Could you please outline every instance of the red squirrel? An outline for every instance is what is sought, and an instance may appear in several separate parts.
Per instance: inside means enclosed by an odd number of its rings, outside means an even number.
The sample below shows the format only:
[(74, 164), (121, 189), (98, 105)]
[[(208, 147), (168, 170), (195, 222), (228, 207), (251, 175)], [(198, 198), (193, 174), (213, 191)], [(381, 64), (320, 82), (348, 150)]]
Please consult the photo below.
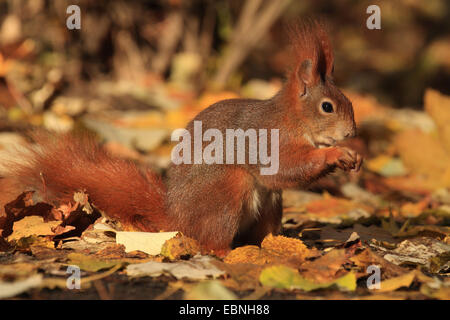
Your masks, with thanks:
[(112, 157), (91, 139), (69, 135), (41, 135), (36, 138), (39, 148), (30, 149), (25, 161), (15, 163), (0, 182), (3, 192), (17, 195), (26, 190), (35, 190), (47, 201), (70, 202), (75, 191), (84, 190), (89, 196), (92, 203), (110, 217), (142, 231), (178, 231), (199, 241), (203, 248), (218, 255), (224, 255), (234, 246), (245, 244), (259, 244), (266, 235), (279, 233), (281, 228), (282, 206), (281, 189), (292, 187), (303, 187), (338, 168), (345, 170), (359, 170), (362, 159), (356, 152), (348, 148), (336, 146), (337, 142), (355, 135), (356, 128), (354, 120), (352, 104), (334, 84), (332, 78), (334, 59), (330, 40), (320, 23), (315, 22), (294, 28), (291, 37), (294, 63), (286, 75), (286, 80), (280, 91), (269, 100), (243, 99), (233, 99), (216, 102), (201, 112), (185, 128), (192, 133), (194, 121), (201, 121), (204, 129), (215, 128), (224, 132), (226, 129), (273, 128), (279, 129), (279, 168), (276, 174), (260, 175), (260, 164), (170, 164), (165, 182), (150, 170), (143, 172), (132, 162)]

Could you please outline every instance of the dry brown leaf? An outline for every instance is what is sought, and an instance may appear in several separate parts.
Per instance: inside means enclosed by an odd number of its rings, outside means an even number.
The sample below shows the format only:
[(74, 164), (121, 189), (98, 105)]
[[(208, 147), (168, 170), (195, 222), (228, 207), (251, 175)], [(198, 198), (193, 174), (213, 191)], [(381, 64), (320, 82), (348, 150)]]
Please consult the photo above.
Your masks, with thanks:
[(322, 218), (330, 218), (349, 215), (349, 213), (356, 209), (364, 211), (368, 213), (373, 213), (373, 208), (364, 204), (358, 203), (354, 201), (335, 197), (325, 194), (323, 199), (312, 201), (306, 205), (306, 209), (308, 213)]
[(385, 292), (394, 291), (402, 287), (406, 287), (407, 288), (411, 285), (414, 280), (416, 276), (414, 271), (407, 273), (400, 276), (381, 281), (380, 285), (380, 289), (376, 289), (377, 292), (381, 293)]
[(423, 213), (425, 209), (426, 209), (430, 208), (431, 202), (431, 197), (426, 197), (420, 201), (415, 203), (411, 202), (407, 202), (401, 205), (400, 212), (403, 216), (408, 217), (416, 217)]
[(408, 272), (408, 270), (394, 264), (386, 260), (369, 249), (367, 247), (365, 250), (354, 256), (349, 259), (352, 262), (359, 268), (358, 276), (362, 277), (367, 275), (366, 271), (368, 266), (373, 265), (379, 266), (382, 271), (382, 277), (383, 279), (400, 276)]
[(224, 262), (229, 264), (233, 264), (246, 263), (257, 265), (265, 265), (273, 263), (279, 263), (282, 256), (274, 252), (264, 249), (262, 249), (257, 246), (251, 245), (239, 247), (233, 250), (225, 257)]
[(60, 224), (60, 221), (54, 221), (44, 222), (44, 219), (40, 216), (27, 216), (20, 220), (15, 222), (13, 226), (13, 233), (8, 236), (8, 241), (12, 241), (31, 236), (35, 235), (38, 236), (53, 236), (56, 234), (51, 230)]
[(308, 249), (301, 240), (293, 238), (282, 236), (274, 236), (270, 234), (261, 242), (261, 248), (278, 252), (297, 260), (302, 261), (309, 257), (318, 256), (319, 252), (315, 249)]
[(39, 216), (43, 217), (45, 221), (54, 220), (52, 206), (48, 204), (44, 203), (40, 203), (34, 204), (32, 198), (34, 192), (30, 191), (31, 192), (25, 192), (18, 196), (17, 199), (5, 205), (5, 216), (0, 217), (0, 230), (2, 230), (2, 236), (5, 237), (9, 236), (13, 231), (13, 226), (14, 222), (19, 220), (27, 216)]
[(350, 254), (344, 249), (333, 249), (321, 257), (313, 261), (309, 261), (301, 265), (300, 270), (300, 274), (307, 279), (313, 281), (317, 283), (325, 283), (330, 282), (338, 278), (347, 272), (343, 269), (343, 265), (349, 262)]
[(248, 263), (257, 265), (280, 264), (285, 264), (293, 267), (297, 267), (304, 262), (307, 257), (318, 256), (318, 253), (316, 249), (310, 250), (303, 244), (301, 240), (280, 236), (274, 236), (270, 234), (262, 241), (261, 248), (252, 245), (248, 246), (239, 247), (233, 250), (225, 257), (224, 262), (231, 264), (242, 263)]
[(265, 267), (249, 263), (235, 263), (231, 264), (222, 262), (218, 260), (215, 260), (211, 262), (221, 270), (225, 271), (228, 276), (225, 280), (222, 280), (222, 282), (226, 287), (237, 290), (241, 291), (246, 290), (251, 290), (260, 287), (259, 278), (260, 273)]

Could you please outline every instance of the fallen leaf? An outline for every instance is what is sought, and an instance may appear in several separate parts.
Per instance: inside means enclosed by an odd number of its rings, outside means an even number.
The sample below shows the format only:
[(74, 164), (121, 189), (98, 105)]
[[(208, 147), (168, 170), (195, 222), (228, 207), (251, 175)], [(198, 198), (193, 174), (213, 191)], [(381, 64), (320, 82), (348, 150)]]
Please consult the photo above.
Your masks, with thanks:
[(423, 213), (426, 209), (430, 207), (431, 203), (431, 197), (426, 197), (420, 201), (415, 203), (411, 202), (407, 202), (403, 204), (402, 205), (400, 209), (400, 213), (404, 216), (409, 218), (416, 217)]
[(20, 195), (13, 201), (5, 205), (5, 216), (1, 217), (0, 215), (0, 230), (2, 230), (2, 236), (6, 238), (13, 232), (13, 226), (14, 222), (20, 220), (25, 217), (30, 216), (39, 216), (43, 217), (45, 221), (54, 220), (53, 216), (52, 207), (51, 205), (45, 203), (41, 203), (33, 204), (33, 201), (32, 197), (34, 192), (30, 191), (31, 192), (25, 192)]
[(300, 289), (305, 291), (309, 291), (336, 286), (341, 290), (354, 291), (356, 288), (356, 276), (351, 272), (349, 272), (343, 276), (330, 282), (326, 282), (318, 283), (305, 278), (300, 275), (297, 270), (281, 265), (277, 266), (266, 267), (260, 274), (260, 281), (262, 285), (283, 289)]
[(401, 176), (406, 175), (407, 171), (402, 162), (401, 159), (395, 158), (385, 155), (380, 155), (365, 162), (368, 169), (381, 175), (386, 177), (397, 176)]
[(430, 284), (424, 283), (420, 288), (420, 292), (425, 295), (431, 298), (443, 300), (450, 300), (450, 284), (445, 285), (441, 285), (437, 288), (434, 287)]
[(213, 264), (211, 262), (213, 258), (206, 256), (197, 256), (187, 261), (182, 261), (169, 263), (153, 261), (137, 264), (131, 264), (127, 266), (126, 271), (127, 275), (133, 277), (139, 277), (146, 276), (157, 277), (163, 274), (168, 274), (173, 276), (178, 279), (187, 278), (189, 279), (200, 280), (211, 278), (216, 278), (224, 274), (225, 272), (219, 269)]
[(450, 246), (437, 240), (430, 238), (416, 238), (418, 239), (405, 240), (400, 243), (395, 249), (387, 251), (387, 254), (384, 255), (384, 259), (397, 265), (417, 265), (422, 266), (428, 269), (430, 268), (430, 259), (439, 255), (450, 251)]
[(380, 289), (376, 289), (377, 292), (387, 292), (396, 290), (402, 287), (406, 287), (406, 288), (410, 287), (410, 286), (416, 277), (416, 275), (415, 271), (413, 271), (403, 275), (385, 280), (380, 282)]
[(237, 248), (233, 250), (225, 257), (224, 262), (229, 264), (246, 263), (257, 265), (278, 264), (280, 263), (295, 267), (303, 263), (307, 257), (313, 257), (319, 254), (315, 249), (313, 250), (309, 249), (303, 244), (301, 240), (280, 236), (274, 236), (270, 234), (263, 240), (261, 247), (250, 245)]
[(225, 286), (239, 291), (253, 290), (260, 287), (259, 280), (259, 275), (264, 266), (261, 266), (249, 263), (237, 263), (231, 264), (227, 263), (217, 260), (211, 262), (222, 270), (226, 272), (227, 276), (222, 282)]
[(128, 252), (139, 250), (148, 254), (152, 255), (156, 255), (160, 254), (163, 246), (166, 241), (176, 236), (179, 232), (162, 232), (158, 233), (142, 232), (135, 232), (121, 231), (116, 233), (116, 243), (121, 244), (125, 246), (125, 251)]
[(29, 290), (29, 289), (36, 288), (41, 286), (44, 277), (40, 274), (36, 274), (26, 279), (13, 282), (0, 282), (0, 299), (10, 298), (18, 295)]
[(190, 257), (195, 255), (200, 252), (200, 247), (197, 241), (191, 238), (182, 235), (180, 236), (176, 236), (164, 242), (164, 243), (161, 249), (161, 254), (166, 257), (172, 260), (178, 259), (182, 257)]
[(301, 274), (306, 278), (317, 283), (329, 283), (333, 281), (338, 277), (344, 272), (343, 265), (349, 262), (349, 258), (353, 255), (348, 253), (347, 253), (346, 249), (333, 249), (324, 255), (317, 259), (312, 261), (308, 261), (300, 266), (300, 270)]
[(81, 269), (86, 271), (95, 272), (106, 269), (109, 269), (118, 265), (123, 265), (127, 262), (121, 259), (102, 259), (97, 257), (93, 255), (87, 255), (80, 253), (71, 253), (67, 255), (68, 260), (67, 265), (76, 265)]
[(368, 218), (375, 210), (370, 206), (350, 200), (334, 197), (325, 193), (323, 199), (312, 201), (306, 204), (306, 212), (311, 219), (329, 223), (336, 223), (340, 224), (343, 220), (349, 219), (353, 221), (363, 217)]
[(52, 221), (44, 222), (44, 219), (40, 216), (27, 216), (20, 220), (15, 222), (13, 226), (13, 233), (7, 237), (8, 241), (12, 241), (31, 236), (52, 236), (56, 234), (51, 230), (60, 224), (60, 221)]
[(437, 138), (431, 135), (424, 133), (419, 130), (405, 130), (396, 135), (394, 139), (394, 145), (406, 167), (412, 172), (426, 177), (426, 185), (430, 188), (434, 189), (442, 187), (450, 187), (450, 156), (444, 148), (441, 141)]
[(396, 277), (404, 274), (408, 272), (408, 270), (390, 262), (386, 260), (382, 257), (375, 253), (370, 249), (366, 248), (365, 250), (348, 259), (355, 264), (359, 268), (358, 273), (358, 278), (363, 277), (368, 275), (367, 271), (367, 267), (372, 265), (379, 266), (382, 271), (382, 278), (386, 279), (387, 278)]
[(218, 281), (207, 281), (205, 282), (201, 282), (193, 288), (185, 293), (185, 299), (190, 300), (236, 300), (237, 296), (231, 291), (225, 287)]
[(435, 90), (431, 89), (427, 89), (424, 96), (424, 106), (425, 110), (432, 118), (436, 124), (437, 128), (438, 128), (439, 138), (442, 142), (442, 144), (446, 150), (449, 155), (450, 153), (450, 128), (448, 124), (450, 123), (450, 96), (445, 95)]
[(261, 248), (274, 251), (282, 254), (289, 257), (294, 260), (298, 260), (299, 263), (304, 261), (306, 258), (311, 257), (318, 256), (319, 252), (315, 249), (308, 249), (301, 240), (293, 238), (282, 236), (273, 236), (272, 234), (268, 234), (263, 240), (261, 244)]
[(34, 274), (37, 270), (39, 266), (38, 264), (23, 262), (17, 262), (19, 263), (15, 263), (4, 265), (0, 265), (0, 279), (6, 279), (11, 280), (9, 279), (23, 278), (30, 275)]

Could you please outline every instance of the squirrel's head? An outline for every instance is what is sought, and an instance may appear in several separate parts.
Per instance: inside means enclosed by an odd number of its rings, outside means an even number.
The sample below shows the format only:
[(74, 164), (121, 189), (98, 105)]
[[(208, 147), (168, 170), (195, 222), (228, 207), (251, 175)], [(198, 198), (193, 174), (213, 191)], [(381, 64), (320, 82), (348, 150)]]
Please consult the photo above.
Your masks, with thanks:
[(337, 142), (346, 138), (355, 136), (356, 132), (352, 105), (348, 98), (333, 84), (332, 75), (334, 67), (334, 58), (330, 41), (322, 25), (317, 20), (293, 27), (291, 32), (292, 46), (294, 50), (295, 64), (288, 76), (288, 80), (285, 88), (289, 99), (289, 105), (294, 106), (290, 111), (294, 120), (299, 121), (305, 138), (316, 147), (332, 146)]

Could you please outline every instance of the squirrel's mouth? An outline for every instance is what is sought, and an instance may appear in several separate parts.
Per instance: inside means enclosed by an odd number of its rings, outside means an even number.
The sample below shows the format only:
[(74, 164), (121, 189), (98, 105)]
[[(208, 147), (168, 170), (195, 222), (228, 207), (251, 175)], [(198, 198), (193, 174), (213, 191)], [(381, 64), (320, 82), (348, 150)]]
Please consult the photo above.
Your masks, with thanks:
[(334, 146), (334, 144), (321, 143), (317, 143), (319, 144), (316, 144), (316, 148), (320, 148), (318, 149), (330, 147)]
[(310, 143), (312, 145), (316, 148), (324, 148), (336, 146), (337, 140), (333, 138), (328, 136), (324, 137), (318, 136), (315, 137), (311, 135), (307, 135), (305, 134), (304, 136)]
[(314, 144), (316, 148), (323, 148), (332, 147), (336, 145), (336, 140), (330, 137), (325, 137), (327, 138), (320, 139), (316, 141), (314, 141)]

